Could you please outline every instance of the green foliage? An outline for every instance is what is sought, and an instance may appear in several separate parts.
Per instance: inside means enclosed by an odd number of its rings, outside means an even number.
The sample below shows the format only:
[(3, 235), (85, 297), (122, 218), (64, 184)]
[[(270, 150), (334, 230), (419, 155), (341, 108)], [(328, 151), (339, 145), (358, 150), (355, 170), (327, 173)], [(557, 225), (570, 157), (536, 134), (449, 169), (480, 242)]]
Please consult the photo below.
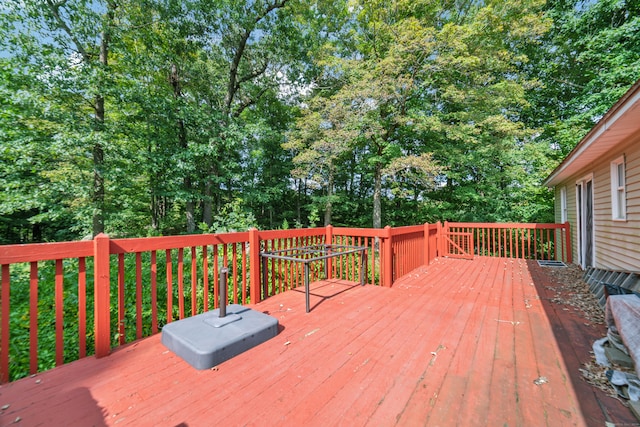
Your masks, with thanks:
[[(152, 312), (156, 310), (158, 331), (167, 322), (168, 312), (167, 300), (169, 285), (166, 275), (167, 267), (166, 252), (156, 252), (155, 269), (157, 273), (155, 283), (157, 299), (152, 300), (152, 271), (151, 252), (140, 253), (139, 259), (141, 275), (139, 286), (136, 274), (138, 263), (137, 254), (127, 254), (122, 257), (122, 264), (117, 256), (111, 256), (111, 322), (112, 346), (118, 346), (121, 340), (120, 327), (124, 329), (122, 338), (126, 343), (138, 339), (138, 318), (141, 323), (140, 335), (144, 337), (152, 335)], [(79, 310), (85, 309), (85, 355), (94, 355), (94, 320), (93, 259), (86, 259), (86, 288), (83, 295), (79, 288), (79, 260), (68, 259), (63, 262), (62, 278), (63, 322), (63, 358), (65, 363), (77, 360), (80, 354)], [(30, 263), (11, 265), (9, 373), (10, 381), (29, 376), (31, 323), (30, 310), (31, 287), (30, 282)], [(178, 250), (172, 250), (169, 255), (172, 266), (171, 284), (172, 308), (170, 315), (173, 320), (180, 319), (180, 298), (186, 316), (192, 316), (192, 304), (196, 306), (196, 314), (204, 311), (204, 285), (203, 268), (204, 258), (202, 248), (197, 248), (194, 252), (183, 249), (181, 257)], [(56, 267), (54, 262), (39, 262), (38, 266), (37, 309), (38, 370), (52, 369), (56, 364)], [(240, 245), (231, 245), (218, 245), (216, 258), (210, 246), (207, 253), (208, 271), (207, 281), (209, 288), (207, 307), (211, 309), (215, 306), (214, 289), (216, 270), (226, 264), (229, 268), (228, 289), (227, 293), (228, 303), (248, 303), (242, 300), (242, 287), (241, 274), (243, 266)], [(193, 293), (192, 262), (196, 267), (196, 287)], [(81, 297), (86, 301), (85, 307), (80, 306)], [(237, 255), (234, 263), (234, 246)], [(140, 308), (140, 318), (137, 311), (138, 304)], [(182, 271), (178, 268), (182, 261)], [(234, 283), (234, 272), (237, 278)]]
[[(13, 264), (11, 268), (11, 279), (10, 317), (9, 378), (13, 380), (29, 375), (30, 357), (30, 297), (30, 264)], [(38, 266), (37, 317), (38, 327), (37, 331), (38, 349), (38, 369), (43, 371), (55, 367), (56, 349), (56, 311), (55, 262), (40, 262)], [(78, 259), (63, 262), (63, 284), (62, 299), (64, 351), (63, 350), (64, 363), (78, 359), (80, 350), (79, 317)], [(94, 353), (93, 330), (93, 289), (88, 286), (84, 295), (86, 302), (86, 341), (85, 354), (90, 355)], [(86, 267), (87, 283), (92, 283), (93, 271), (92, 262), (88, 261)]]
[(540, 47), (531, 53), (533, 60), (527, 70), (542, 83), (527, 94), (533, 105), (525, 118), (544, 129), (538, 140), (552, 146), (554, 150), (551, 168), (557, 164), (594, 125), (600, 118), (640, 76), (640, 5), (634, 1), (603, 0), (595, 2), (585, 2), (574, 0), (555, 0), (547, 5), (547, 13), (553, 20), (553, 28), (544, 39)]
[[(95, 234), (97, 220), (104, 219), (104, 230), (113, 237), (176, 234), (255, 227), (278, 228), (281, 224), (371, 226), (441, 220), (515, 221), (551, 221), (552, 198), (541, 182), (577, 141), (640, 75), (639, 11), (636, 2), (612, 0), (585, 2), (574, 0), (503, 2), (435, 2), (428, 0), (289, 1), (102, 1), (24, 2), (10, 0), (0, 11), (0, 243), (71, 240)], [(104, 99), (104, 118), (98, 121), (97, 98)], [(102, 47), (108, 49), (106, 61), (99, 59)]]
[(239, 231), (246, 231), (257, 226), (254, 214), (245, 208), (241, 199), (236, 199), (222, 208), (219, 213), (215, 215), (213, 224), (210, 227), (203, 223), (200, 224), (201, 230), (206, 233), (223, 233)]

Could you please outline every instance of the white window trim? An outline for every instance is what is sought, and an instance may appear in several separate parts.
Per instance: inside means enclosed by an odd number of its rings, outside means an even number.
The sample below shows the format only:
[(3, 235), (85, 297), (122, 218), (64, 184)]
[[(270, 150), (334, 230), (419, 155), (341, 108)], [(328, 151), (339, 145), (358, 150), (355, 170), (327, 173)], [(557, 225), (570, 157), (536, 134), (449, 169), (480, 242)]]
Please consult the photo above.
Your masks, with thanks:
[(567, 210), (567, 190), (566, 186), (562, 186), (560, 190), (560, 209), (561, 223), (566, 223), (568, 219)]
[[(626, 196), (626, 168), (624, 154), (611, 162), (610, 170), (611, 186), (611, 197), (612, 219), (614, 221), (627, 221)], [(619, 166), (622, 165), (622, 177), (619, 176)], [(620, 186), (620, 177), (622, 181)]]

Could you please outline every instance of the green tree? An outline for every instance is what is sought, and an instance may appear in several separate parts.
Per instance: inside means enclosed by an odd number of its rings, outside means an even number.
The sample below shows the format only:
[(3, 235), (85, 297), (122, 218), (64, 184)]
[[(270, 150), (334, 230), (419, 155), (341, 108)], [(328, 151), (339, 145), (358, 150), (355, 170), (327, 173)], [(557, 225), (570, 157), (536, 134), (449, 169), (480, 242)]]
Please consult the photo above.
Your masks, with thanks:
[[(390, 173), (385, 176), (384, 171), (411, 170), (430, 180), (413, 202), (420, 200), (423, 207), (431, 205), (442, 219), (489, 220), (514, 220), (510, 203), (522, 197), (520, 190), (526, 187), (531, 163), (522, 157), (525, 152), (533, 150), (532, 143), (535, 131), (520, 123), (521, 111), (527, 107), (525, 92), (536, 84), (519, 67), (528, 61), (525, 48), (537, 44), (548, 27), (538, 0), (505, 5), (501, 2), (470, 3), (394, 2), (361, 1), (350, 5), (353, 18), (347, 21), (352, 29), (349, 40), (336, 40), (323, 61), (319, 61), (328, 77), (314, 94), (314, 99), (327, 99), (326, 104), (309, 102), (308, 120), (297, 124), (319, 142), (326, 140), (325, 133), (335, 133), (333, 152), (344, 153), (340, 144), (350, 143), (347, 148), (360, 150), (362, 180), (371, 183), (366, 197), (372, 197), (373, 227), (382, 226), (382, 199), (384, 194), (389, 201), (408, 192), (401, 186), (412, 184), (402, 174)], [(317, 111), (333, 111), (339, 108), (345, 111), (339, 125), (327, 126), (323, 134), (316, 129), (329, 114), (320, 114), (321, 119), (312, 120)], [(308, 165), (318, 165), (317, 156), (330, 151), (308, 143), (303, 151)], [(350, 129), (351, 135), (340, 135), (341, 129)], [(343, 162), (341, 155), (331, 161)], [(406, 204), (399, 204), (399, 209), (406, 209)], [(444, 185), (436, 187), (436, 179)]]
[(628, 89), (640, 76), (640, 4), (636, 1), (601, 0), (596, 2), (584, 2), (576, 0), (555, 0), (547, 3), (547, 13), (553, 20), (553, 28), (546, 36), (540, 48), (531, 52), (532, 61), (526, 70), (542, 84), (528, 93), (532, 108), (528, 112), (528, 119), (537, 127), (543, 128), (540, 140), (551, 146), (550, 155), (554, 160), (548, 167), (553, 168), (595, 124), (599, 119)]
[[(30, 98), (38, 100), (43, 115), (27, 117), (22, 116), (25, 121), (40, 121), (44, 115), (48, 124), (46, 133), (60, 152), (90, 153), (91, 163), (80, 167), (90, 169), (92, 185), (78, 188), (88, 201), (90, 225), (80, 225), (79, 228), (87, 228), (94, 234), (104, 231), (105, 199), (105, 148), (108, 138), (105, 107), (105, 95), (109, 81), (108, 58), (115, 3), (107, 2), (103, 5), (96, 5), (83, 1), (47, 1), (42, 2), (5, 1), (0, 17), (0, 48), (10, 55), (9, 65), (13, 73), (20, 74), (31, 83), (30, 87), (22, 86), (25, 92), (33, 91)], [(30, 113), (36, 113), (36, 109), (29, 109)], [(55, 202), (49, 201), (47, 209)], [(38, 222), (38, 218), (32, 218), (32, 222)]]

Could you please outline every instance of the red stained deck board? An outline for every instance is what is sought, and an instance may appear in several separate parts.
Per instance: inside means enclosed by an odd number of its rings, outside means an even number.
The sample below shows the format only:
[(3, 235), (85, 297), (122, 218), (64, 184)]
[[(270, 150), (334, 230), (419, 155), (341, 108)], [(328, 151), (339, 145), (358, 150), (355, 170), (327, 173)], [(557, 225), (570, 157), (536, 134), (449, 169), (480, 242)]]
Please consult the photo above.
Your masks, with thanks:
[[(99, 360), (91, 357), (0, 387), (0, 405), (11, 405), (0, 413), (0, 425), (8, 425), (20, 416), (22, 425), (174, 425), (204, 426), (219, 422), (228, 425), (550, 425), (603, 425), (607, 416), (595, 408), (605, 407), (609, 421), (633, 422), (629, 411), (610, 402), (576, 379), (579, 356), (588, 359), (590, 343), (584, 344), (578, 318), (563, 320), (565, 312), (550, 304), (544, 291), (550, 280), (539, 266), (525, 261), (481, 257), (472, 261), (441, 259), (402, 278), (390, 289), (336, 281), (313, 283), (310, 313), (305, 313), (303, 288), (285, 292), (253, 307), (278, 318), (282, 328), (278, 336), (210, 370), (197, 371), (161, 345), (159, 335), (132, 343)], [(539, 386), (532, 383), (540, 375), (550, 380)], [(587, 335), (598, 335), (592, 326)]]
[[(396, 291), (394, 300), (387, 302), (402, 307), (396, 316), (385, 316), (384, 320), (387, 322), (374, 341), (380, 349), (379, 354), (368, 352), (368, 357), (362, 358), (362, 362), (346, 374), (351, 377), (341, 385), (337, 384), (340, 389), (327, 403), (319, 408), (313, 418), (303, 420), (305, 424), (314, 421), (330, 423), (335, 418), (353, 419), (353, 415), (366, 415), (372, 412), (387, 395), (390, 387), (396, 383), (413, 379), (412, 370), (426, 352), (431, 342), (424, 336), (439, 327), (433, 323), (433, 316), (423, 313), (420, 317), (420, 308), (427, 304), (424, 294), (418, 296), (408, 292), (404, 294)], [(366, 391), (368, 394), (377, 395), (379, 399), (360, 400), (354, 403), (350, 397)], [(403, 333), (392, 333), (394, 322), (401, 325)], [(433, 289), (432, 297), (440, 296), (446, 288)], [(409, 283), (409, 277), (404, 289), (411, 290)], [(339, 380), (333, 376), (332, 381)]]
[(434, 408), (428, 417), (428, 424), (433, 425), (444, 425), (455, 420), (457, 425), (470, 425), (486, 423), (486, 407), (488, 403), (482, 384), (484, 378), (490, 378), (493, 356), (493, 351), (487, 352), (487, 348), (493, 349), (493, 341), (483, 333), (495, 326), (487, 323), (487, 308), (493, 292), (495, 269), (489, 270), (489, 266), (483, 266), (481, 273), (470, 282), (470, 290), (474, 294), (475, 302), (473, 309), (469, 314), (465, 328), (459, 336), (459, 343), (455, 346), (450, 346), (451, 350), (455, 352), (450, 364), (446, 370), (446, 375), (441, 383), (441, 387), (433, 393)]
[[(452, 348), (447, 349), (447, 338), (457, 335), (452, 331), (463, 322), (455, 321), (468, 307), (460, 297), (461, 291), (465, 288), (459, 286), (465, 277), (474, 277), (471, 273), (471, 265), (462, 263), (458, 265), (458, 269), (440, 272), (444, 280), (437, 284), (438, 294), (428, 293), (428, 301), (426, 306), (431, 310), (420, 310), (425, 317), (424, 323), (432, 323), (436, 321), (424, 336), (423, 351), (413, 355), (414, 364), (404, 368), (403, 374), (396, 377), (390, 376), (392, 380), (389, 388), (371, 416), (370, 423), (374, 425), (383, 425), (392, 423), (396, 420), (418, 418), (426, 420), (425, 413), (430, 408), (426, 404), (432, 397), (431, 387), (439, 387), (452, 354)], [(397, 357), (396, 362), (403, 363), (402, 359)], [(429, 277), (424, 277), (425, 282), (429, 283)], [(434, 359), (432, 352), (437, 353)]]
[(489, 407), (490, 402), (487, 398), (491, 391), (491, 381), (494, 368), (493, 364), (495, 356), (495, 351), (492, 347), (496, 344), (498, 325), (495, 319), (499, 318), (499, 308), (497, 304), (501, 291), (502, 285), (501, 281), (495, 280), (497, 271), (486, 269), (484, 274), (477, 282), (488, 284), (482, 290), (483, 294), (487, 294), (486, 302), (480, 312), (478, 338), (476, 347), (467, 377), (465, 396), (468, 397), (461, 406), (458, 416), (459, 424), (467, 426), (480, 425), (498, 425), (500, 421), (504, 424), (508, 420), (497, 418), (494, 423), (490, 418), (491, 414)]
[[(517, 396), (513, 386), (515, 382), (515, 353), (514, 348), (513, 325), (510, 323), (513, 319), (513, 286), (505, 286), (505, 270), (500, 266), (500, 270), (496, 272), (495, 280), (503, 284), (499, 291), (499, 298), (496, 302), (497, 306), (496, 316), (493, 320), (496, 332), (495, 346), (493, 352), (494, 358), (490, 381), (492, 386), (488, 395), (489, 409), (489, 424), (498, 426), (499, 422), (509, 425), (515, 425), (522, 424), (517, 415)], [(497, 387), (500, 383), (503, 387)]]
[[(387, 350), (387, 357), (383, 358), (383, 365), (373, 370), (362, 383), (361, 389), (373, 394), (374, 398), (365, 400), (360, 398), (343, 414), (357, 424), (363, 424), (372, 414), (371, 425), (393, 422), (402, 412), (417, 383), (425, 376), (425, 368), (433, 357), (430, 352), (438, 349), (433, 344), (440, 339), (447, 326), (447, 316), (445, 315), (452, 300), (448, 300), (450, 304), (443, 304), (430, 311), (422, 310), (415, 312), (405, 312), (405, 317), (401, 319), (403, 334), (404, 345), (395, 345), (399, 341), (395, 339)], [(413, 290), (417, 279), (421, 279), (419, 272), (411, 275), (404, 284), (396, 289), (403, 289), (407, 292), (400, 295), (402, 299), (416, 300), (421, 307), (427, 306), (429, 298), (443, 298), (449, 291), (447, 287), (428, 284), (422, 286), (431, 286), (429, 293), (418, 296)]]

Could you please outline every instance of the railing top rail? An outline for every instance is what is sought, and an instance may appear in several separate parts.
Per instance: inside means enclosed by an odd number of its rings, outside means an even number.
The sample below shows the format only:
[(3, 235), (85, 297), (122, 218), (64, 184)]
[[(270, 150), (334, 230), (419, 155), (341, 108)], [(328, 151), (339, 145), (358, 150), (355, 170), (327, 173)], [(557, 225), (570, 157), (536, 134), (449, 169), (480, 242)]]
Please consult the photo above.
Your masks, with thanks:
[(392, 236), (396, 236), (405, 234), (418, 233), (418, 232), (423, 233), (424, 231), (424, 225), (416, 225), (414, 226), (407, 226), (392, 228), (391, 230), (391, 234)]
[(45, 243), (27, 244), (5, 245), (0, 245), (0, 265), (7, 264), (26, 262), (46, 261), (74, 257), (88, 257), (94, 254), (93, 247), (94, 241), (79, 241), (77, 242), (67, 242)]
[(159, 250), (166, 250), (190, 247), (248, 242), (249, 236), (249, 232), (232, 232), (234, 233), (212, 234), (203, 234), (157, 237), (116, 239), (110, 240), (110, 252), (113, 254), (141, 252)]
[[(114, 254), (142, 252), (157, 250), (167, 250), (179, 248), (210, 245), (240, 243), (249, 241), (249, 231), (217, 234), (201, 234), (136, 238), (110, 239), (110, 252)], [(53, 260), (67, 258), (90, 257), (94, 252), (94, 241), (78, 241), (74, 242), (40, 243), (34, 244), (0, 245), (0, 264), (6, 264)], [(347, 235), (357, 237), (372, 237), (385, 238), (390, 234), (394, 236), (420, 232), (424, 230), (424, 225), (415, 225), (385, 229), (366, 229), (342, 227), (336, 227), (331, 230), (333, 235)], [(449, 222), (445, 224), (451, 229), (465, 228), (474, 229), (558, 229), (565, 228), (566, 224), (540, 223), (487, 223)], [(327, 227), (318, 228), (258, 231), (260, 240), (318, 236), (325, 236)], [(428, 224), (429, 231), (437, 229), (435, 224)]]
[(385, 229), (376, 228), (372, 228), (368, 229), (362, 228), (335, 227), (332, 232), (335, 237), (336, 235), (343, 236), (366, 237), (379, 237), (381, 238), (386, 237), (386, 233)]
[(280, 230), (272, 230), (258, 231), (259, 237), (262, 240), (267, 240), (285, 238), (308, 237), (317, 236), (321, 236), (325, 235), (326, 231), (326, 227), (322, 227), (320, 228), (294, 229)]
[(565, 228), (565, 224), (547, 223), (476, 223), (454, 222), (447, 222), (446, 225), (451, 228), (485, 228), (508, 229), (520, 228), (523, 229), (552, 229)]

